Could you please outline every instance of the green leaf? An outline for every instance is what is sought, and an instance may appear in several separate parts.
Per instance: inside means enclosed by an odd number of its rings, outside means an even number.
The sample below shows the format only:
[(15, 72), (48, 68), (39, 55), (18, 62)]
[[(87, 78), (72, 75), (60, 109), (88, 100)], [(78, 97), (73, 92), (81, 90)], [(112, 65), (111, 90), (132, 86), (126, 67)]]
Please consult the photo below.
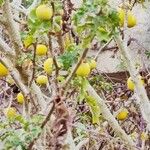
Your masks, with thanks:
[(4, 2), (4, 0), (0, 0), (0, 6), (2, 6)]
[(100, 113), (101, 113), (99, 104), (98, 103), (95, 99), (94, 97), (90, 96), (86, 96), (86, 101), (90, 108), (90, 110), (92, 114), (92, 123), (95, 124), (95, 123), (98, 124), (99, 122)]
[(74, 50), (72, 51), (68, 51), (64, 53), (64, 54), (59, 57), (60, 63), (64, 64), (63, 65), (63, 68), (66, 70), (68, 70), (73, 64), (74, 63), (77, 61), (78, 53), (78, 51)]

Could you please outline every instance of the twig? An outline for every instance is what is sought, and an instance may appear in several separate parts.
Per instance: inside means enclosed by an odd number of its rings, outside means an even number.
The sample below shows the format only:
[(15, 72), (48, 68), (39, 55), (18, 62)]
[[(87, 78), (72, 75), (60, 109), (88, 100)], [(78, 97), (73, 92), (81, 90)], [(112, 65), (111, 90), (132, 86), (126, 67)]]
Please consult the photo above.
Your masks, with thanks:
[[(49, 112), (45, 119), (41, 125), (41, 128), (42, 130), (50, 119), (51, 116), (53, 112), (55, 107), (55, 103), (53, 103), (52, 107), (51, 107)], [(42, 132), (40, 132), (37, 137), (33, 139), (33, 140), (29, 145), (27, 149), (30, 150), (31, 150), (33, 146), (36, 141), (40, 136)]]
[(36, 45), (38, 44), (34, 43), (33, 45), (34, 49), (33, 56), (33, 68), (32, 75), (29, 85), (30, 88), (32, 84), (32, 83), (34, 79), (35, 73), (36, 61), (35, 62), (36, 56)]
[(12, 58), (11, 59), (15, 57), (15, 53), (14, 50), (9, 47), (9, 45), (7, 45), (7, 44), (0, 36), (0, 51), (4, 53), (8, 56), (10, 57), (8, 58)]
[(94, 60), (95, 59), (96, 61), (99, 55), (109, 44), (113, 39), (112, 37), (109, 41), (108, 39), (108, 42), (101, 47), (95, 56)]
[(24, 8), (25, 9), (21, 8), (14, 3), (11, 3), (11, 7), (19, 12), (24, 13), (22, 14), (27, 15), (27, 10)]
[(68, 84), (71, 80), (76, 72), (78, 68), (86, 56), (87, 53), (89, 49), (90, 48), (86, 48), (83, 52), (78, 62), (72, 70), (68, 77), (67, 76), (66, 80), (63, 85), (62, 88), (65, 90), (68, 85)]
[(55, 68), (55, 82), (57, 90), (59, 91), (58, 82), (57, 78), (59, 74), (59, 68), (55, 55), (53, 54), (52, 47), (51, 34), (49, 34), (49, 48), (51, 55), (52, 59), (53, 57), (53, 61)]
[(19, 57), (19, 53), (20, 55), (22, 48), (23, 50), (23, 46), (19, 32), (19, 30), (17, 28), (16, 23), (13, 19), (13, 14), (12, 16), (11, 8), (9, 0), (5, 0), (4, 7), (4, 12), (5, 12), (4, 14), (7, 20), (7, 26), (10, 34), (9, 34), (14, 45), (15, 50), (16, 52), (16, 56)]

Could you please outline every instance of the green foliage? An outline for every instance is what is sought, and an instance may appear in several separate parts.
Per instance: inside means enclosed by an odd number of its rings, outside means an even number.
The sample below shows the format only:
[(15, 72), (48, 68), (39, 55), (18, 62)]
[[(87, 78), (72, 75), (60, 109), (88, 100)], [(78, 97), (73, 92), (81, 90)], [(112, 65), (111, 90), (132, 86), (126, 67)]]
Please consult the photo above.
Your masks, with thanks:
[[(78, 55), (78, 50), (74, 49), (74, 50), (67, 51), (59, 57), (59, 61), (63, 64), (63, 68), (66, 70), (67, 70), (77, 61)], [(70, 49), (73, 49), (73, 47), (70, 47)]]
[[(29, 143), (35, 138), (36, 138), (41, 131), (41, 130), (40, 126), (43, 120), (43, 116), (38, 115), (34, 115), (30, 120), (26, 120), (20, 115), (18, 115), (15, 119), (15, 123), (13, 122), (7, 121), (9, 122), (1, 122), (0, 124), (1, 124), (0, 128), (3, 132), (0, 137), (0, 140), (4, 142), (4, 150), (18, 149), (22, 150), (26, 150), (28, 146)], [(15, 126), (17, 125), (18, 127)], [(17, 130), (15, 129), (18, 128)]]
[[(72, 19), (74, 23), (75, 27), (75, 29), (78, 33), (81, 39), (83, 39), (83, 40), (88, 37), (95, 36), (101, 41), (106, 41), (110, 38), (112, 34), (116, 33), (117, 30), (116, 30), (119, 25), (119, 20), (118, 15), (116, 10), (110, 8), (108, 5), (106, 0), (96, 0), (92, 1), (88, 0), (85, 0), (82, 6), (75, 14)], [(102, 28), (105, 30), (100, 30)], [(109, 9), (107, 8), (109, 7)], [(86, 34), (86, 38), (85, 36)]]
[(36, 9), (32, 10), (28, 17), (28, 23), (29, 33), (34, 35), (35, 39), (36, 38), (41, 34), (47, 33), (51, 30), (52, 26), (51, 21), (45, 21), (41, 20), (36, 17), (36, 10), (34, 10)]
[(4, 2), (4, 0), (0, 0), (0, 6), (2, 6)]
[(149, 59), (150, 57), (150, 51), (146, 51), (145, 54), (146, 54)]
[(95, 88), (99, 91), (103, 90), (108, 91), (112, 91), (113, 89), (113, 88), (112, 84), (106, 81), (104, 77), (100, 75), (95, 75), (97, 76), (93, 76), (90, 80), (91, 85), (95, 86), (93, 87)]
[(86, 101), (90, 109), (90, 111), (92, 114), (92, 123), (94, 124), (96, 124), (94, 123), (99, 124), (100, 114), (101, 113), (99, 104), (98, 103), (96, 99), (95, 101), (95, 98), (89, 95), (86, 96)]

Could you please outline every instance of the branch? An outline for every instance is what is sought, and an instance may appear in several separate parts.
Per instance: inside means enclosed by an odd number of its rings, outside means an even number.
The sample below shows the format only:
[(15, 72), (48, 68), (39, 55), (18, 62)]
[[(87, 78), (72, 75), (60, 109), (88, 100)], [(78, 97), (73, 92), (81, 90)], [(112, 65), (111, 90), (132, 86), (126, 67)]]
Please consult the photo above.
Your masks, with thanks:
[(91, 95), (96, 99), (99, 104), (101, 109), (102, 115), (108, 122), (117, 134), (122, 140), (128, 148), (132, 150), (136, 150), (136, 148), (134, 147), (136, 147), (134, 143), (130, 137), (131, 136), (128, 136), (125, 132), (120, 126), (117, 121), (111, 113), (104, 101), (96, 92), (93, 87), (89, 84), (87, 89), (90, 94)]
[(10, 48), (8, 44), (7, 46), (7, 44), (0, 36), (0, 51), (4, 53), (6, 53), (6, 56), (7, 54), (10, 58), (14, 58), (15, 56), (15, 51), (14, 53), (13, 49)]
[(24, 85), (21, 79), (21, 77), (19, 73), (14, 67), (12, 64), (12, 62), (8, 59), (2, 56), (1, 55), (0, 60), (8, 69), (10, 74), (14, 80), (17, 85), (23, 93), (26, 98), (29, 94), (30, 93), (28, 88), (26, 88), (28, 87)]
[(9, 34), (14, 45), (14, 46), (17, 56), (20, 54), (23, 47), (21, 39), (19, 32), (20, 31), (16, 28), (16, 26), (17, 28), (16, 23), (13, 19), (13, 15), (12, 14), (10, 5), (9, 0), (5, 0), (4, 7), (4, 13), (6, 20), (7, 18), (7, 23), (8, 29), (10, 34)]
[(0, 23), (5, 26), (6, 26), (6, 22), (7, 23), (5, 18), (1, 15), (0, 16)]
[(128, 69), (131, 77), (135, 85), (135, 90), (137, 98), (140, 103), (140, 106), (141, 112), (148, 125), (149, 131), (150, 129), (150, 105), (149, 101), (145, 88), (142, 86), (141, 85), (140, 79), (138, 78), (139, 74), (137, 70), (136, 69), (134, 64), (135, 64), (134, 60), (129, 53), (130, 50), (129, 49), (127, 46), (127, 40), (122, 41), (120, 37), (115, 37), (116, 42), (118, 45), (119, 49), (125, 60), (127, 64)]
[(23, 13), (26, 17), (27, 15), (27, 10), (24, 8), (20, 8), (20, 6), (18, 6), (14, 3), (11, 3), (11, 7), (19, 12)]
[(114, 38), (110, 38), (110, 40), (108, 40), (108, 42), (101, 47), (95, 56), (94, 60), (95, 59), (96, 61), (99, 55), (110, 43), (113, 39)]
[(80, 65), (86, 56), (87, 53), (89, 49), (87, 47), (83, 52), (78, 62), (72, 70), (70, 74), (67, 78), (62, 87), (63, 88), (67, 89), (65, 88), (67, 87), (69, 82), (70, 82), (77, 70)]
[(42, 95), (41, 88), (40, 90), (39, 85), (38, 87), (34, 81), (33, 81), (31, 86), (32, 90), (32, 91), (35, 95), (38, 101), (39, 106), (40, 104), (42, 114), (44, 114), (46, 107), (47, 106), (45, 100)]

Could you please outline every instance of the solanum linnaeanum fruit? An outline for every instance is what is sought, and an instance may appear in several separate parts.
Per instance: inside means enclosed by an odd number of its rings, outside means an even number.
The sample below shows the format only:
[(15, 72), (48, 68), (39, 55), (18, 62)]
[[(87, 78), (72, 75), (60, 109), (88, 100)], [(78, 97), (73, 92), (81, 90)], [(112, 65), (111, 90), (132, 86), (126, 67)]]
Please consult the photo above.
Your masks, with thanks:
[(15, 118), (17, 113), (15, 108), (14, 107), (10, 107), (5, 109), (5, 114), (8, 119), (12, 119)]
[(46, 45), (41, 44), (37, 44), (36, 49), (36, 55), (41, 56), (46, 55), (47, 51), (47, 49)]
[(44, 65), (44, 70), (49, 76), (52, 72), (53, 68), (53, 59), (51, 58), (47, 58), (49, 59), (45, 60)]
[(78, 76), (87, 77), (89, 75), (90, 71), (90, 65), (87, 63), (81, 63), (76, 72), (76, 73)]
[(118, 10), (118, 14), (120, 21), (119, 19), (119, 24), (122, 28), (124, 25), (125, 13), (126, 12), (122, 9), (120, 9)]
[(125, 120), (128, 116), (128, 110), (127, 109), (123, 109), (116, 115), (118, 116), (116, 116), (118, 120)]
[(93, 58), (92, 60), (90, 60), (89, 64), (91, 69), (95, 69), (96, 67), (96, 62)]
[(44, 5), (39, 5), (36, 9), (36, 14), (37, 18), (41, 19), (42, 20), (50, 20), (51, 19), (53, 15), (53, 11), (51, 7), (48, 6), (43, 4)]
[[(130, 28), (134, 27), (137, 23), (135, 16), (129, 11), (127, 14), (127, 26)], [(118, 12), (118, 14), (120, 21), (119, 23), (122, 28), (124, 26), (125, 16), (125, 10), (121, 9), (119, 9)]]
[[(129, 90), (134, 91), (135, 87), (134, 82), (133, 82), (131, 77), (130, 76), (127, 80), (127, 87)], [(139, 77), (141, 86), (144, 85), (144, 81), (140, 75)]]
[(7, 68), (1, 63), (0, 64), (0, 77), (6, 77), (8, 74), (9, 73)]
[(137, 21), (136, 20), (135, 16), (130, 12), (128, 12), (128, 18), (127, 22), (128, 22), (127, 26), (130, 28), (134, 27), (135, 26)]
[(21, 104), (25, 103), (24, 102), (24, 97), (22, 93), (21, 92), (17, 94), (17, 102)]
[(47, 76), (43, 75), (39, 75), (36, 80), (36, 82), (40, 85), (46, 85), (48, 83), (48, 79)]

